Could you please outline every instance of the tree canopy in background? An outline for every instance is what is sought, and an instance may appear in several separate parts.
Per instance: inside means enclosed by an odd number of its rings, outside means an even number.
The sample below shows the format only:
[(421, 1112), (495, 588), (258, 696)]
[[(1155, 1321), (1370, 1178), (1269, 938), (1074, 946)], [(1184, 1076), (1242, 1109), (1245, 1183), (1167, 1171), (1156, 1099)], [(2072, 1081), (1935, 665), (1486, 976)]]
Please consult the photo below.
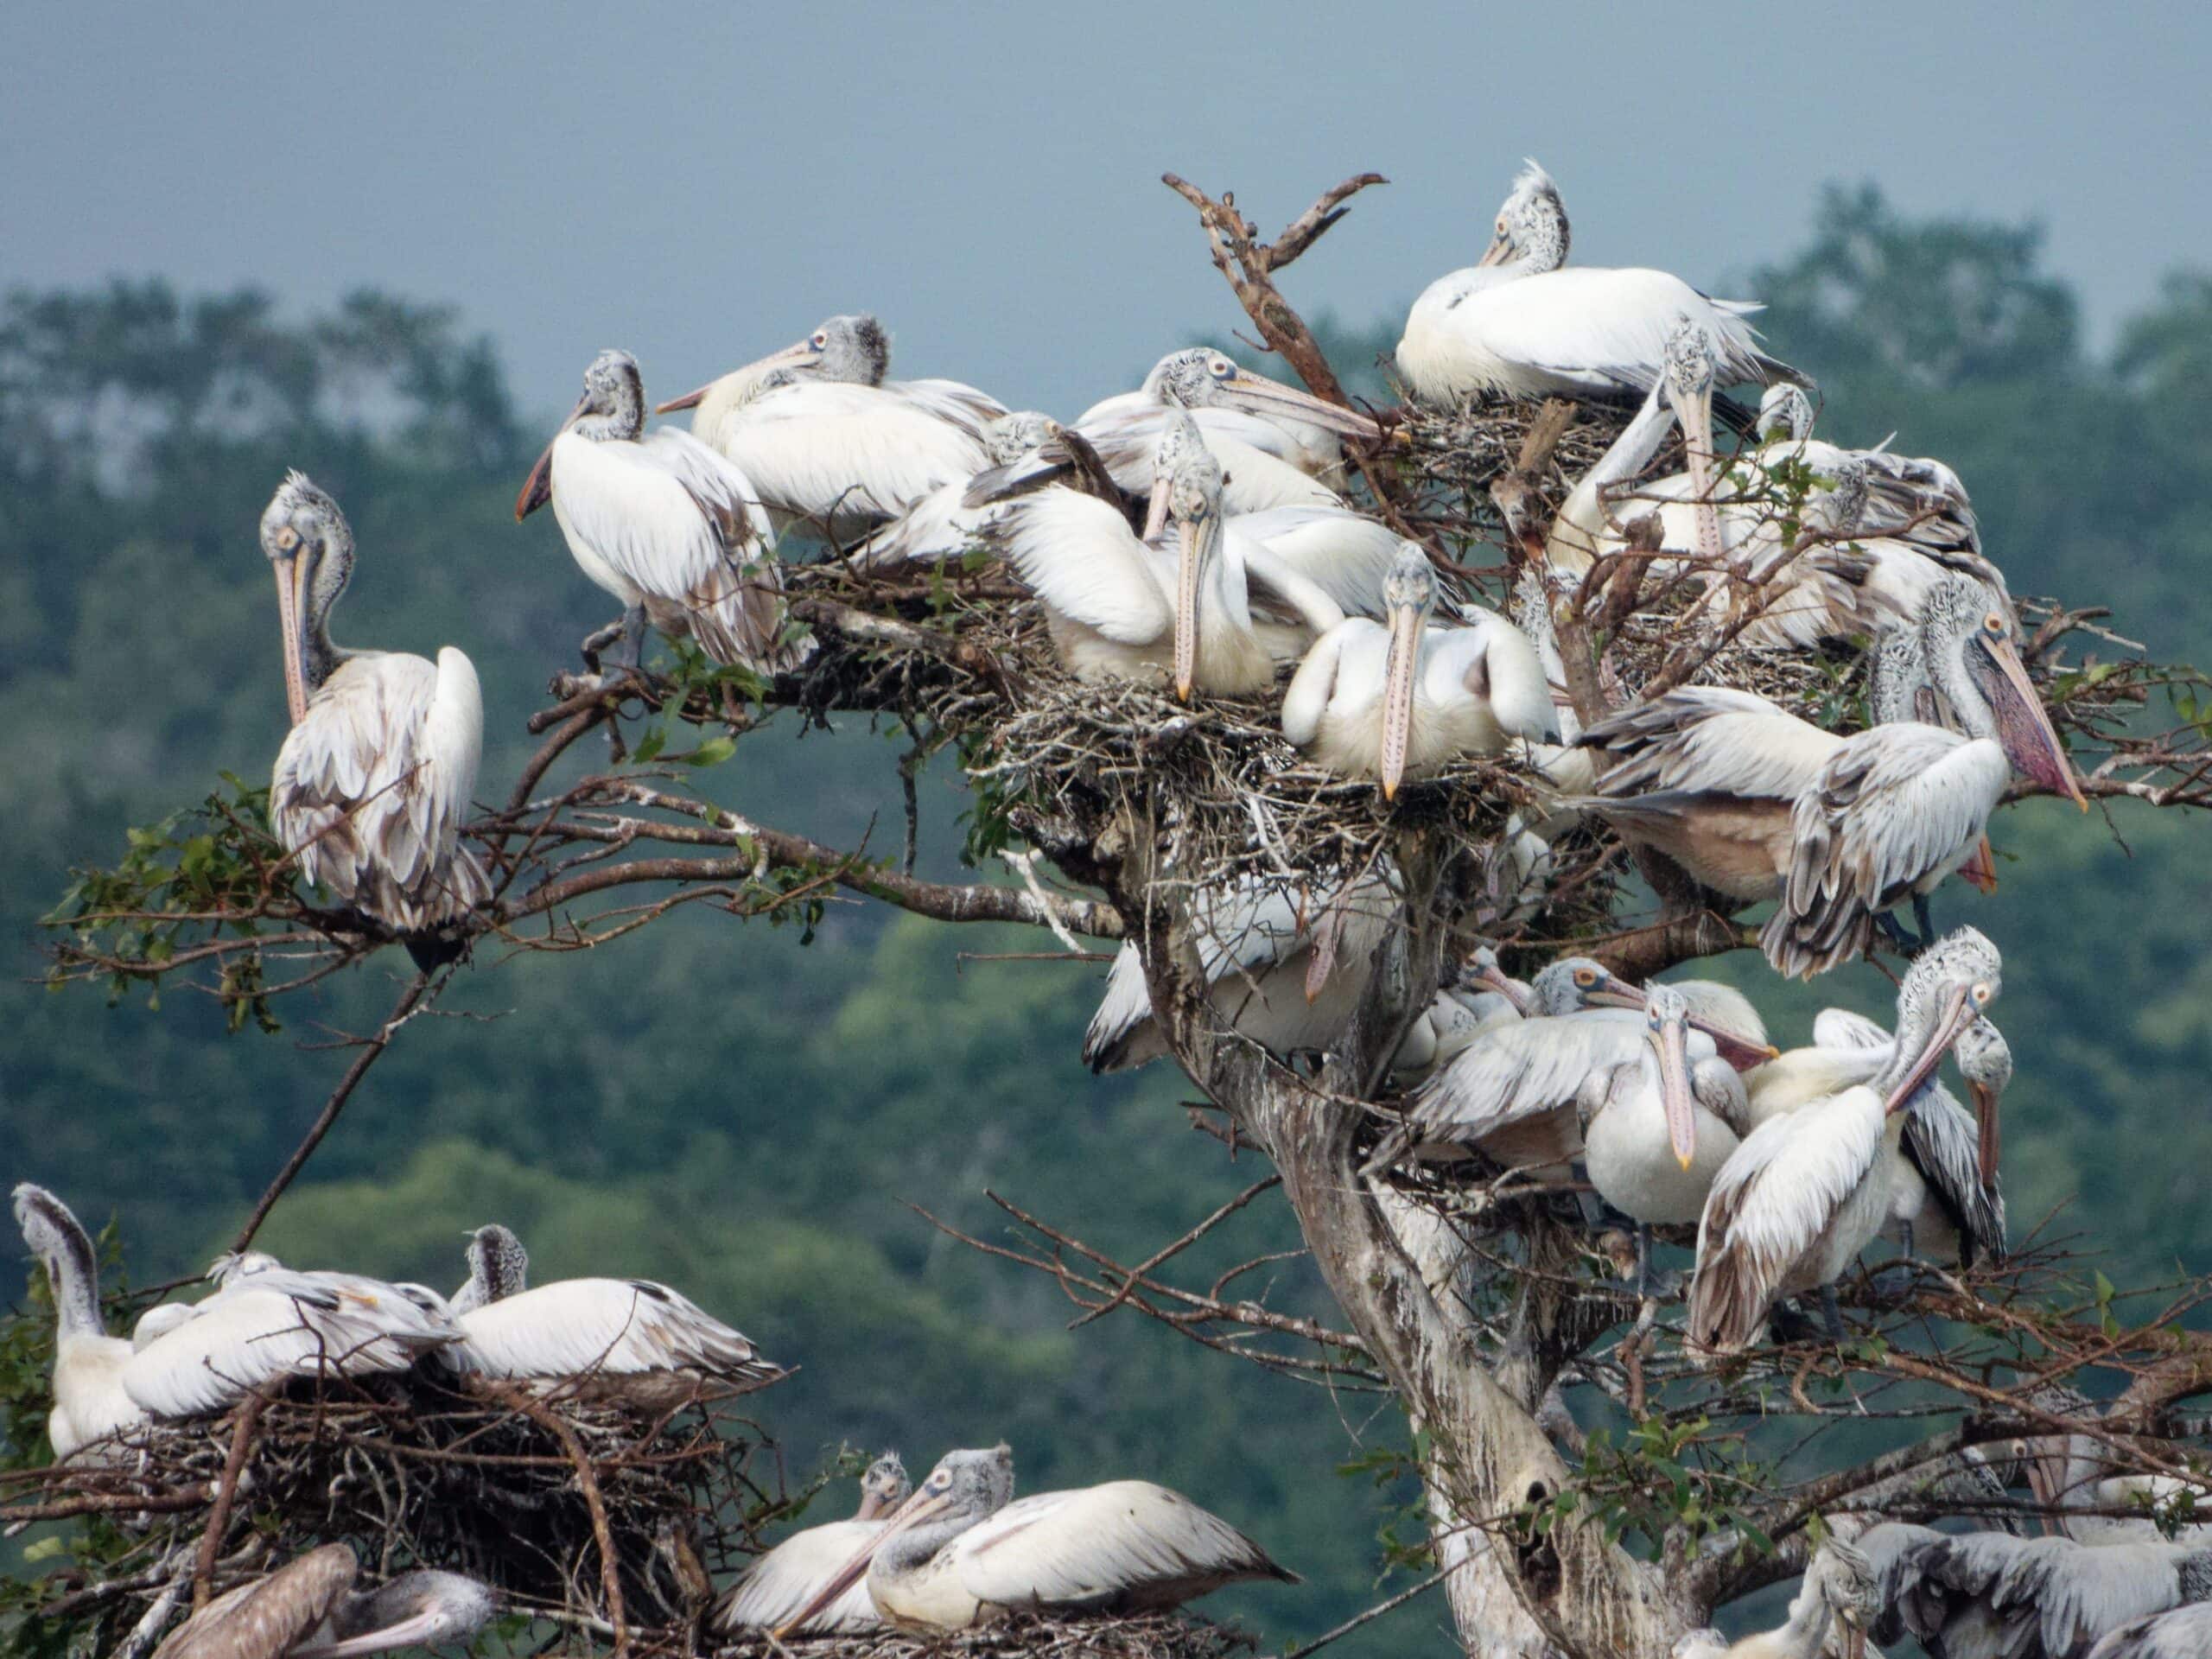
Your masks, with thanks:
[[(1319, 1631), (1358, 1605), (1383, 1562), (1373, 1535), (1410, 1488), (1316, 1478), (1400, 1432), (1363, 1399), (1236, 1370), (1128, 1318), (1065, 1332), (1068, 1308), (1048, 1285), (954, 1246), (901, 1200), (984, 1236), (1001, 1225), (984, 1189), (1033, 1200), (1101, 1247), (1140, 1256), (1257, 1177), (1184, 1127), (1179, 1077), (1090, 1080), (1077, 1057), (1100, 971), (960, 961), (1003, 946), (835, 903), (814, 935), (681, 917), (581, 963), (524, 962), (459, 986), (433, 1029), (393, 1052), (264, 1236), (287, 1257), (442, 1283), (460, 1278), (461, 1230), (493, 1218), (518, 1227), (547, 1274), (610, 1270), (666, 1278), (804, 1370), (767, 1411), (790, 1459), (809, 1468), (839, 1444), (896, 1444), (920, 1465), (947, 1446), (1010, 1439), (1035, 1485), (1144, 1472), (1255, 1523), (1309, 1588), (1224, 1602), (1274, 1636)], [(118, 1215), (139, 1281), (196, 1271), (299, 1136), (332, 1068), (297, 1049), (374, 1023), (393, 993), (384, 962), (321, 990), (326, 1031), (296, 1015), (280, 1036), (227, 1035), (219, 1010), (175, 995), (150, 1018), (36, 987), (37, 925), (76, 861), (111, 860), (116, 823), (146, 823), (213, 787), (219, 770), (263, 781), (284, 725), (273, 607), (251, 527), (282, 470), (302, 467), (346, 505), (361, 551), (339, 637), (417, 651), (464, 644), (485, 683), (487, 780), (513, 773), (546, 676), (605, 615), (544, 521), (518, 531), (506, 511), (541, 423), (512, 409), (493, 348), (445, 310), (367, 293), (302, 322), (254, 291), (188, 300), (155, 282), (9, 298), (0, 331), (0, 721), (16, 795), (0, 830), (0, 901), (17, 952), (0, 1137), (11, 1179), (37, 1179), (96, 1218)], [(1830, 191), (1803, 252), (1723, 289), (1766, 298), (1769, 342), (1822, 374), (1825, 435), (1943, 457), (1963, 475), (2014, 590), (2113, 604), (2113, 626), (2167, 656), (2212, 658), (2200, 573), (2212, 567), (2212, 461), (2201, 444), (2212, 357), (2212, 281), (2176, 276), (2100, 360), (2028, 227), (1901, 219), (1872, 188)], [(2211, 880), (2189, 823), (2119, 810), (2132, 861), (2100, 825), (2037, 812), (1999, 818), (1999, 849), (2037, 872), (1986, 902), (1944, 894), (1941, 919), (1982, 925), (2016, 961), (2002, 1020), (2019, 1060), (2006, 1146), (2016, 1236), (2069, 1202), (2053, 1225), (2094, 1236), (2120, 1283), (2208, 1253), (2191, 1173), (2212, 1160), (2212, 1124), (2193, 1105), (2212, 1059), (2212, 965), (2202, 950)], [(732, 807), (773, 803), (779, 822), (849, 845), (868, 834), (903, 739), (857, 719), (746, 750), (703, 785)], [(924, 863), (949, 864), (960, 843), (957, 780), (924, 781)], [(1356, 366), (1395, 339), (1395, 311), (1368, 335), (1324, 331), (1332, 359)], [(1297, 1243), (1287, 1217), (1255, 1213), (1231, 1259)], [(1784, 1022), (1846, 991), (1827, 984), (1772, 999)]]

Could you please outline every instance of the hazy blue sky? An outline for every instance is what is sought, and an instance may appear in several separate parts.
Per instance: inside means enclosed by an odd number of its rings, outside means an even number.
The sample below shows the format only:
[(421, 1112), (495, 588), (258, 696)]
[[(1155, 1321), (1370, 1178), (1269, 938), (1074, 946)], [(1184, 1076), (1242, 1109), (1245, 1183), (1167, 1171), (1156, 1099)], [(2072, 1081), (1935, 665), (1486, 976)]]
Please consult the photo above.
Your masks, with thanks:
[(1369, 167), (1389, 176), (1288, 280), (1298, 302), (1360, 320), (1401, 306), (1429, 278), (1471, 258), (1521, 156), (1538, 156), (1563, 185), (1581, 262), (1657, 264), (1707, 282), (1798, 245), (1820, 181), (1875, 178), (1907, 209), (2043, 219), (2055, 268), (2079, 285), (2101, 331), (2178, 264), (2212, 264), (2204, 130), (2212, 10), (2202, 4), (2066, 10), (1977, 4), (1709, 7), (1671, 22), (1659, 7), (1337, 5), (969, 5), (954, 22), (920, 5), (160, 6), (11, 0), (0, 12), (0, 282), (44, 284), (158, 272), (192, 288), (257, 281), (292, 302), (321, 302), (365, 281), (457, 304), (500, 340), (530, 408), (566, 407), (582, 364), (607, 344), (637, 351), (652, 391), (672, 395), (844, 309), (874, 308), (895, 330), (899, 371), (952, 373), (1063, 414), (1122, 384), (1195, 325), (1221, 329), (1237, 319), (1184, 207), (1156, 182), (1167, 167), (1237, 196), (1269, 233), (1328, 182)]

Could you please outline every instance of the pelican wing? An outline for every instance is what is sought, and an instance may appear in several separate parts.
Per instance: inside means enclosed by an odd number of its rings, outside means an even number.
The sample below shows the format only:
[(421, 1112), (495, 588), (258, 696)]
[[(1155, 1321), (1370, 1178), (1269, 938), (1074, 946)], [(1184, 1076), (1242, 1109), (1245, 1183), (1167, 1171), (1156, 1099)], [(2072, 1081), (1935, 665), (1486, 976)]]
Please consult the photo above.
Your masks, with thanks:
[(1794, 851), (1782, 901), (1762, 931), (1762, 944), (1771, 964), (1787, 977), (1811, 976), (1861, 952), (1871, 933), (1875, 915), (1958, 867), (1981, 834), (2010, 775), (2010, 766), (1999, 745), (1911, 721), (1877, 727), (1844, 741), (1793, 808)]
[(470, 806), (480, 756), (483, 719), (480, 685), (469, 658), (447, 646), (435, 664), (407, 653), (365, 652), (345, 660), (316, 692), (280, 750), (272, 779), (270, 813), (281, 844), (299, 854), (302, 873), (344, 904), (355, 906), (404, 932), (435, 928), (489, 900), (491, 888), (482, 867), (457, 838)]
[(767, 391), (712, 428), (714, 445), (758, 488), (758, 499), (772, 509), (816, 524), (892, 518), (938, 486), (967, 480), (990, 464), (976, 420), (944, 418), (959, 403), (938, 396), (908, 396), (913, 382), (880, 387), (849, 383), (804, 380)]
[(215, 1599), (168, 1636), (155, 1652), (154, 1659), (282, 1659), (329, 1616), (352, 1586), (359, 1568), (350, 1545), (334, 1542), (309, 1551), (265, 1578), (239, 1586)]
[(2180, 1602), (2179, 1560), (2187, 1552), (2183, 1547), (2164, 1542), (2089, 1547), (2063, 1537), (2019, 1539), (2002, 1533), (1978, 1532), (1922, 1543), (1908, 1553), (1917, 1577), (1915, 1634), (1925, 1624), (1937, 1630), (1969, 1605), (1981, 1611), (2015, 1645), (1997, 1651), (2078, 1656), (2101, 1635), (2132, 1621), (2169, 1611)]
[(1173, 634), (1174, 614), (1155, 554), (1137, 539), (1116, 509), (1088, 495), (1055, 487), (1009, 502), (987, 533), (986, 543), (1050, 608), (1122, 645), (1150, 645)]
[[(1376, 624), (1362, 618), (1350, 618), (1325, 632), (1309, 649), (1286, 689), (1281, 718), (1284, 737), (1295, 747), (1304, 748), (1314, 742), (1323, 715), (1333, 702), (1340, 674), (1346, 666), (1346, 649), (1357, 640), (1365, 644), (1363, 636), (1382, 633)], [(1365, 678), (1371, 678), (1377, 693), (1382, 686), (1380, 671), (1360, 680), (1363, 690)]]
[(2202, 1659), (2212, 1651), (2212, 1603), (2199, 1602), (2126, 1624), (2107, 1632), (2089, 1651), (2087, 1659)]
[(859, 568), (885, 569), (912, 563), (936, 563), (959, 557), (982, 543), (987, 527), (997, 515), (995, 505), (986, 502), (970, 507), (964, 500), (970, 483), (963, 481), (943, 485), (918, 499), (899, 516), (871, 534), (849, 556)]
[(760, 493), (745, 472), (685, 431), (663, 426), (634, 443), (596, 442), (570, 433), (556, 440), (554, 505), (569, 540), (605, 566), (652, 610), (662, 626), (678, 617), (712, 659), (773, 672), (801, 658), (805, 652), (777, 644), (784, 617), (780, 575), (771, 556), (775, 534)]
[(543, 1286), (469, 1310), (455, 1321), (462, 1340), (450, 1356), (456, 1367), (496, 1377), (539, 1379), (680, 1371), (733, 1381), (759, 1381), (780, 1374), (742, 1333), (715, 1319), (672, 1288), (651, 1281), (582, 1277)]
[(900, 396), (935, 418), (963, 430), (982, 442), (984, 428), (1011, 412), (1002, 404), (970, 385), (939, 377), (891, 382), (885, 389)]
[(1259, 1577), (1297, 1581), (1251, 1540), (1224, 1521), (1165, 1487), (1135, 1480), (1041, 1494), (1011, 1503), (957, 1539), (959, 1582), (981, 1601), (1000, 1606), (1137, 1610), (1170, 1608), (1232, 1581)]
[(1384, 582), (1400, 545), (1396, 533), (1376, 518), (1338, 506), (1302, 503), (1241, 514), (1227, 521), (1227, 534), (1262, 548), (1282, 564), (1319, 586), (1345, 614), (1380, 618), (1385, 614)]
[(1497, 615), (1475, 607), (1465, 626), (1431, 626), (1424, 632), (1421, 674), (1433, 687), (1432, 695), (1460, 691), (1478, 700), (1503, 734), (1535, 742), (1558, 734), (1557, 714), (1537, 649), (1522, 632)]
[(1887, 1051), (1895, 1041), (1889, 1031), (1868, 1017), (1842, 1007), (1831, 1007), (1821, 1011), (1815, 1018), (1813, 1031), (1816, 1047), (1847, 1050)]
[(1581, 740), (1586, 746), (1606, 750), (1613, 762), (1597, 780), (1600, 794), (1622, 798), (1654, 791), (1721, 793), (1738, 798), (1794, 801), (1818, 779), (1821, 767), (1843, 742), (1754, 694), (1728, 688), (1695, 686), (1681, 688), (1590, 726)]
[(1959, 1230), (1961, 1266), (1971, 1268), (1980, 1255), (2002, 1257), (2006, 1247), (2006, 1224), (2002, 1192), (1985, 1191), (1980, 1180), (1979, 1128), (1973, 1114), (1946, 1090), (1937, 1086), (1924, 1090), (1908, 1109), (1901, 1140), (1904, 1154)]
[(1637, 1060), (1643, 1044), (1642, 1022), (1624, 1011), (1624, 1016), (1591, 1012), (1522, 1020), (1502, 1026), (1472, 1043), (1421, 1084), (1410, 1097), (1408, 1124), (1423, 1138), (1464, 1142), (1476, 1141), (1506, 1126), (1571, 1104), (1587, 1077)]
[(319, 1375), (356, 1376), (405, 1370), (420, 1356), (453, 1343), (456, 1333), (450, 1321), (412, 1300), (400, 1287), (350, 1275), (296, 1273), (278, 1268), (239, 1280), (200, 1303), (195, 1315), (136, 1351), (122, 1370), (123, 1386), (130, 1396), (156, 1418), (187, 1417), (219, 1410), (265, 1384), (289, 1377)]
[(1688, 1325), (1692, 1340), (1720, 1351), (1738, 1349), (1751, 1341), (1790, 1269), (1811, 1250), (1882, 1151), (1883, 1118), (1879, 1102), (1863, 1086), (1761, 1124), (1743, 1140), (1716, 1176), (1700, 1219)]
[[(760, 1629), (779, 1630), (798, 1613), (835, 1573), (882, 1530), (883, 1521), (842, 1520), (808, 1529), (785, 1539), (747, 1569), (718, 1601), (712, 1617), (715, 1628), (727, 1632)], [(836, 1600), (798, 1630), (802, 1635), (856, 1631), (880, 1628), (883, 1622), (862, 1576)]]

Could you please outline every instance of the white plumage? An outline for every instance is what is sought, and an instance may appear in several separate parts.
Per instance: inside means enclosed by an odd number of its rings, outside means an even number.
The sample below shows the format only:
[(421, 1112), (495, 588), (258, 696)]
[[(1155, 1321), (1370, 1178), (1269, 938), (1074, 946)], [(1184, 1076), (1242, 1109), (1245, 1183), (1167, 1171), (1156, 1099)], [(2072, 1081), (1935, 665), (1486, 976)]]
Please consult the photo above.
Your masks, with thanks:
[(2200, 1602), (2126, 1623), (2105, 1634), (2089, 1651), (2087, 1659), (2202, 1659), (2212, 1651), (2212, 1604)]
[(2012, 1656), (2040, 1655), (2054, 1659), (2084, 1659), (2101, 1637), (2134, 1622), (2212, 1598), (2212, 1552), (2160, 1541), (2096, 1548), (2058, 1537), (2024, 1539), (1984, 1531), (1927, 1540), (1909, 1548), (1899, 1570), (1901, 1624), (1916, 1638), (1959, 1659), (2011, 1659)]
[(13, 1189), (14, 1211), (26, 1243), (46, 1269), (57, 1321), (52, 1384), (54, 1402), (48, 1417), (48, 1432), (57, 1461), (120, 1434), (145, 1421), (145, 1412), (123, 1387), (123, 1371), (133, 1351), (130, 1342), (107, 1335), (99, 1309), (97, 1256), (91, 1237), (67, 1207), (48, 1191), (25, 1182)]
[(717, 1604), (714, 1625), (723, 1631), (791, 1629), (794, 1634), (846, 1633), (881, 1628), (883, 1621), (870, 1596), (865, 1577), (858, 1577), (831, 1602), (796, 1627), (792, 1622), (844, 1565), (880, 1535), (891, 1512), (912, 1493), (912, 1484), (895, 1452), (877, 1460), (863, 1476), (861, 1503), (854, 1517), (817, 1525), (790, 1535), (748, 1567)]
[(683, 1373), (709, 1382), (749, 1385), (781, 1375), (743, 1334), (709, 1315), (677, 1291), (652, 1281), (580, 1277), (540, 1287), (467, 1311), (455, 1322), (461, 1339), (448, 1357), (457, 1368), (496, 1378), (556, 1382), (598, 1376), (617, 1378), (658, 1373)]

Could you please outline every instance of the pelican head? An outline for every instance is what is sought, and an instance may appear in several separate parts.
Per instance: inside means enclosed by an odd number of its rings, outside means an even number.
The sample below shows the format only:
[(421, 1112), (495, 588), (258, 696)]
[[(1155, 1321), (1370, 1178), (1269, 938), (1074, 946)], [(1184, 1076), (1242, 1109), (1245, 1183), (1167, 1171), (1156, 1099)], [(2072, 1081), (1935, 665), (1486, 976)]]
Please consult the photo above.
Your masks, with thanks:
[(264, 510), (260, 526), (261, 546), (272, 563), (278, 588), (288, 705), (294, 725), (304, 718), (308, 697), (334, 668), (336, 656), (327, 635), (328, 613), (351, 579), (354, 543), (350, 527), (334, 500), (297, 470), (289, 473)]
[(1210, 348), (1196, 347), (1175, 352), (1160, 360), (1147, 377), (1141, 390), (1159, 402), (1195, 408), (1211, 406), (1233, 408), (1263, 417), (1270, 416), (1321, 427), (1328, 431), (1371, 442), (1380, 441), (1380, 428), (1370, 418), (1266, 377), (1243, 370), (1225, 354)]
[(1934, 584), (1923, 603), (1921, 619), (1923, 656), (1936, 689), (1968, 730), (1996, 737), (2016, 772), (2051, 792), (2065, 794), (2086, 812), (2088, 804), (2017, 649), (2016, 629), (2008, 607), (1988, 588), (1970, 577), (1952, 574)]
[(1193, 690), (1201, 619), (1200, 609), (1204, 581), (1213, 562), (1222, 556), (1224, 475), (1219, 464), (1187, 415), (1177, 410), (1170, 414), (1169, 426), (1186, 429), (1175, 442), (1166, 506), (1178, 530), (1179, 545), (1173, 655), (1174, 683), (1178, 697), (1187, 702)]
[[(878, 319), (868, 314), (839, 315), (824, 320), (805, 338), (742, 367), (729, 377), (749, 387), (755, 397), (782, 376), (781, 385), (798, 377), (873, 386), (880, 385), (888, 372), (890, 353), (888, 334)], [(657, 406), (655, 413), (666, 414), (696, 407), (709, 396), (718, 381)]]
[(65, 1283), (64, 1263), (72, 1264), (86, 1280), (93, 1274), (97, 1259), (91, 1237), (73, 1213), (53, 1192), (30, 1183), (21, 1183), (13, 1189), (15, 1215), (28, 1247), (43, 1265), (58, 1302)]
[(872, 1520), (885, 1518), (904, 1503), (912, 1491), (912, 1483), (897, 1451), (887, 1451), (869, 1465), (861, 1479), (861, 1500), (854, 1519)]
[(503, 1225), (491, 1223), (473, 1231), (465, 1252), (471, 1273), (471, 1282), (483, 1302), (493, 1301), (522, 1293), (527, 1287), (528, 1254), (516, 1233)]
[(1926, 950), (1913, 963), (1898, 988), (1895, 1052), (1875, 1084), (1888, 1112), (1904, 1109), (1927, 1083), (1945, 1054), (1968, 1028), (1983, 1016), (2001, 992), (2001, 956), (1986, 936), (1972, 927), (1961, 927)]
[(1600, 963), (1586, 957), (1573, 957), (1558, 959), (1538, 972), (1530, 982), (1529, 1014), (1533, 1017), (1555, 1017), (1580, 1011), (1592, 1006), (1641, 1007), (1641, 1001), (1607, 1001), (1608, 994), (1618, 988), (1618, 982)]
[(221, 1254), (213, 1261), (203, 1276), (226, 1288), (242, 1279), (279, 1269), (283, 1264), (273, 1255), (262, 1251), (248, 1251)]
[(1393, 799), (1403, 775), (1414, 714), (1415, 684), (1427, 620), (1435, 604), (1436, 585), (1433, 569), (1425, 550), (1411, 541), (1402, 541), (1384, 581), (1383, 593), (1389, 638), (1382, 710), (1382, 731), (1379, 772), (1382, 791), (1386, 800)]
[(1837, 466), (1831, 486), (1808, 502), (1804, 514), (1806, 527), (1821, 535), (1836, 538), (1848, 537), (1859, 529), (1871, 499), (1871, 469), (1864, 459), (1849, 455)]
[(1807, 1569), (1802, 1593), (1815, 1595), (1843, 1629), (1846, 1659), (1862, 1659), (1866, 1649), (1867, 1630), (1882, 1611), (1879, 1578), (1868, 1557), (1854, 1545), (1832, 1535), (1819, 1548)]
[(1794, 442), (1809, 437), (1815, 423), (1815, 411), (1811, 398), (1803, 388), (1784, 381), (1770, 386), (1763, 393), (1756, 423), (1756, 435), (1762, 443), (1780, 435)]
[(1491, 242), (1478, 264), (1484, 267), (1512, 264), (1532, 274), (1558, 270), (1567, 261), (1570, 240), (1569, 226), (1560, 194), (1553, 180), (1533, 158), (1527, 158), (1499, 210)]
[(995, 466), (1008, 466), (1062, 433), (1062, 425), (1049, 416), (1035, 411), (1017, 411), (988, 422), (982, 429), (983, 448)]
[[(1713, 396), (1718, 363), (1712, 339), (1703, 325), (1685, 315), (1670, 327), (1664, 341), (1661, 373), (1664, 391), (1681, 429), (1694, 500), (1707, 504), (1712, 501), (1715, 480), (1711, 435)], [(1718, 554), (1717, 534), (1711, 552)]]
[(1688, 1001), (1676, 988), (1657, 983), (1644, 990), (1644, 1037), (1657, 1063), (1664, 1116), (1671, 1147), (1681, 1168), (1687, 1170), (1694, 1160), (1695, 1149), (1695, 1104), (1691, 1084), (1688, 1044), (1689, 1014)]
[[(1749, 1039), (1717, 1022), (1689, 1012), (1684, 1000), (1686, 1024), (1713, 1039), (1717, 1054), (1736, 1071), (1745, 1071), (1777, 1058), (1780, 1051), (1770, 1045)], [(1652, 997), (1661, 991), (1670, 991), (1678, 1000), (1683, 995), (1674, 988), (1656, 983), (1641, 988), (1600, 969), (1605, 978), (1583, 993), (1586, 1003), (1591, 1006), (1623, 1007), (1649, 1013)]]
[(1979, 1177), (1985, 1190), (1993, 1187), (1999, 1166), (1999, 1109), (2002, 1096), (2012, 1077), (2013, 1068), (2010, 1047), (1994, 1023), (1986, 1018), (1976, 1020), (1961, 1033), (1956, 1043), (1956, 1059), (1961, 1076), (1966, 1079), (1980, 1128)]
[(772, 1634), (779, 1640), (806, 1624), (868, 1573), (875, 1558), (887, 1553), (892, 1560), (915, 1564), (926, 1560), (951, 1539), (994, 1514), (1011, 1499), (1014, 1480), (1011, 1449), (1003, 1443), (990, 1449), (956, 1450), (944, 1454), (923, 1483), (890, 1516), (880, 1530), (823, 1585), (805, 1606)]
[(1478, 945), (1463, 962), (1458, 979), (1459, 988), (1471, 992), (1491, 991), (1502, 996), (1518, 1012), (1526, 1015), (1531, 1005), (1532, 988), (1504, 973), (1496, 947), (1486, 943)]
[[(554, 435), (573, 429), (593, 441), (635, 441), (643, 430), (645, 408), (640, 369), (632, 353), (617, 347), (601, 351), (585, 371), (582, 394)], [(518, 523), (550, 499), (552, 441), (549, 442), (529, 473), (514, 505)]]

